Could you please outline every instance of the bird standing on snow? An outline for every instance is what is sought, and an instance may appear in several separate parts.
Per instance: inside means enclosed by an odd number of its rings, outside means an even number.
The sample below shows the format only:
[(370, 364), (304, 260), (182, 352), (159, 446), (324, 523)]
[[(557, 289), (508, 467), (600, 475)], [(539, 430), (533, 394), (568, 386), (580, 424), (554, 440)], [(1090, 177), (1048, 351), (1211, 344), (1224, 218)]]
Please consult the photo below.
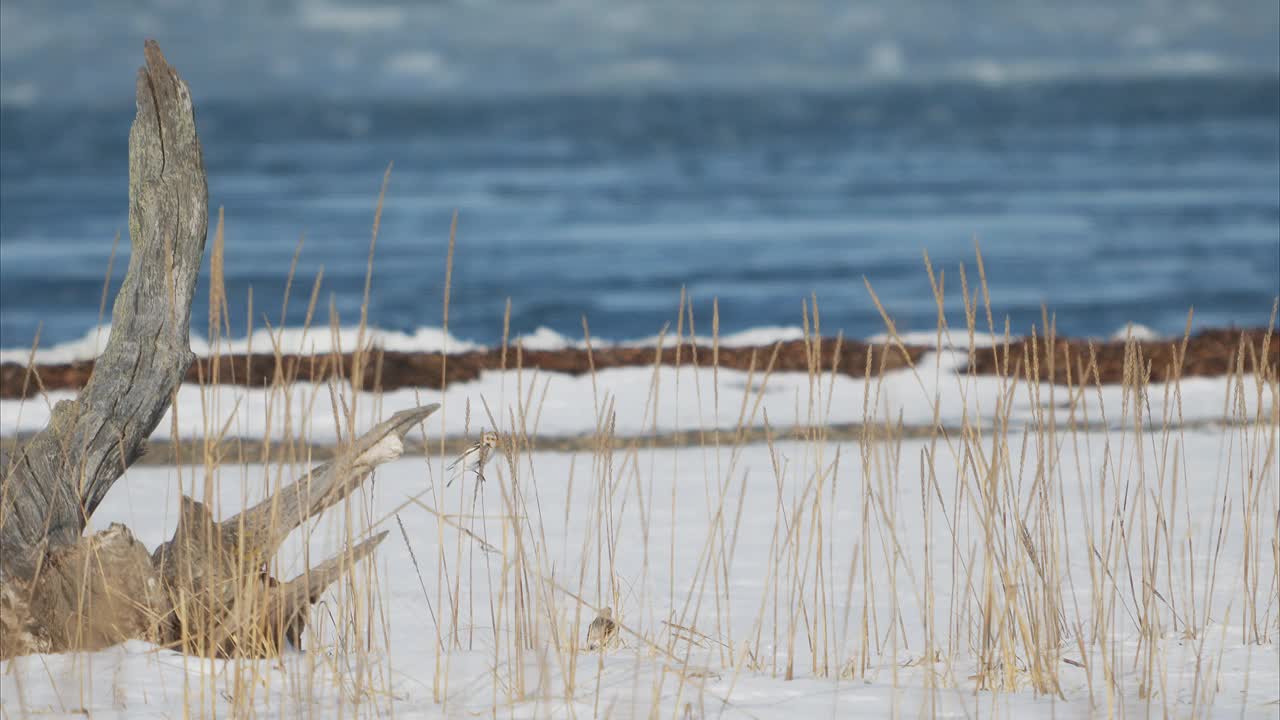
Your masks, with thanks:
[[(484, 432), (480, 441), (472, 445), (463, 452), (448, 466), (449, 471), (461, 466), (461, 473), (472, 470), (481, 481), (484, 481), (483, 470), (488, 461), (497, 453), (499, 445), (499, 438), (496, 432)], [(456, 475), (445, 486), (450, 487)]]
[(618, 627), (612, 618), (612, 610), (609, 606), (599, 610), (597, 617), (593, 620), (588, 629), (587, 640), (587, 650), (603, 649), (610, 645), (616, 637), (618, 632)]

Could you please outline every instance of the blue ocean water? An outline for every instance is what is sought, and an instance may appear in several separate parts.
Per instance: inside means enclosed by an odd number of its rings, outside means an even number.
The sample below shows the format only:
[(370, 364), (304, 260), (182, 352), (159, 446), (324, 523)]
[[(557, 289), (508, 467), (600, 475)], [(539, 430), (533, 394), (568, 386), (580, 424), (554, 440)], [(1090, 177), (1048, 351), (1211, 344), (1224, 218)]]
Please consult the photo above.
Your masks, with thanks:
[[(1171, 335), (1181, 333), (1192, 305), (1197, 326), (1264, 325), (1280, 288), (1280, 82), (1273, 72), (1159, 77), (1101, 77), (997, 83), (966, 81), (908, 82), (831, 91), (704, 91), (549, 93), (491, 99), (440, 97), (428, 100), (196, 98), (213, 212), (226, 211), (226, 273), (234, 334), (243, 334), (251, 288), (256, 327), (278, 322), (287, 273), (298, 240), (304, 239), (287, 323), (301, 323), (313, 278), (323, 266), (320, 323), (327, 324), (330, 298), (344, 325), (358, 322), (376, 198), (388, 163), (393, 163), (374, 261), (370, 324), (398, 331), (440, 325), (448, 234), (453, 211), (460, 216), (449, 321), (453, 335), (488, 344), (500, 339), (505, 301), (511, 298), (513, 335), (544, 327), (578, 337), (584, 315), (596, 336), (618, 339), (652, 335), (675, 318), (682, 286), (692, 295), (699, 332), (710, 331), (711, 299), (719, 298), (722, 332), (801, 323), (801, 302), (816, 293), (824, 334), (871, 335), (884, 327), (861, 279), (868, 278), (901, 330), (934, 328), (936, 312), (921, 253), (944, 271), (954, 322), (961, 323), (958, 266), (963, 261), (975, 283), (974, 241), (981, 243), (996, 317), (1009, 316), (1015, 333), (1029, 330), (1047, 304), (1063, 334), (1103, 336), (1132, 321)], [(113, 236), (125, 233), (114, 265), (113, 292), (127, 264), (127, 137), (134, 107), (128, 102), (0, 107), (0, 348), (28, 346), (40, 327), (42, 347), (79, 337), (95, 325)], [(192, 327), (205, 326), (207, 287), (200, 287)]]

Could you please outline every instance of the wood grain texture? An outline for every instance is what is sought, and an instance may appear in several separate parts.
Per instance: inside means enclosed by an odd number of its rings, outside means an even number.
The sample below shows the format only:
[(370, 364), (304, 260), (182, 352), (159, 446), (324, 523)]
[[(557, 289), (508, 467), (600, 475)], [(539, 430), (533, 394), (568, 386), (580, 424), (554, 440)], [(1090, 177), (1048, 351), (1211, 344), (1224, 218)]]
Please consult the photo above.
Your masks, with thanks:
[(193, 358), (189, 343), (189, 311), (204, 253), (208, 219), (206, 178), (189, 89), (152, 40), (145, 45), (146, 66), (139, 70), (136, 86), (137, 109), (129, 140), (129, 223), (132, 251), (127, 274), (114, 304), (110, 339), (88, 382), (75, 400), (58, 403), (47, 428), (25, 445), (10, 468), (6, 466), (0, 491), (0, 571), (10, 577), (29, 578), (45, 556), (78, 541), (89, 517), (118, 478), (137, 456), (145, 439), (155, 429)]

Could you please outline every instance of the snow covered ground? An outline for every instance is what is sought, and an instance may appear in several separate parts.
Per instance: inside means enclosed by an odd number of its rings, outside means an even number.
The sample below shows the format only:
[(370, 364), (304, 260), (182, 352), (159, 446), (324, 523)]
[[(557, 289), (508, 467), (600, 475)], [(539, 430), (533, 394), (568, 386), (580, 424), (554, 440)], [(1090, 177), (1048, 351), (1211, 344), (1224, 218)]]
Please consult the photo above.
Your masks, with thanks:
[[(955, 429), (967, 418), (991, 418), (998, 398), (1008, 403), (1009, 421), (1017, 426), (1052, 414), (1059, 423), (1132, 424), (1132, 406), (1120, 385), (1069, 391), (1045, 385), (1035, 392), (1024, 384), (1011, 390), (1005, 380), (994, 376), (967, 377), (954, 372), (968, 361), (966, 352), (944, 351), (923, 355), (916, 368), (893, 371), (870, 380), (826, 373), (813, 383), (807, 374), (792, 372), (765, 374), (712, 368), (636, 367), (601, 370), (594, 376), (531, 371), (485, 371), (477, 381), (450, 385), (444, 392), (427, 389), (404, 389), (381, 394), (363, 394), (355, 400), (356, 432), (362, 432), (397, 410), (441, 401), (447, 410), (427, 420), (429, 435), (478, 435), (481, 427), (513, 428), (512, 413), (528, 432), (557, 437), (594, 433), (598, 422), (612, 415), (616, 435), (629, 436), (693, 429), (762, 427), (766, 419), (775, 428), (803, 425), (860, 423), (867, 419), (899, 418), (910, 427), (938, 423)], [(286, 389), (183, 385), (177, 394), (176, 429), (172, 408), (160, 423), (152, 439), (194, 438), (218, 435), (256, 439), (289, 435), (318, 443), (333, 442), (338, 436), (334, 409), (351, 407), (350, 389), (300, 383)], [(1144, 399), (1144, 412), (1155, 425), (1210, 422), (1221, 420), (1269, 418), (1276, 403), (1272, 389), (1249, 381), (1233, 384), (1226, 378), (1192, 377), (1173, 385), (1152, 384)], [(76, 397), (73, 391), (56, 391), (23, 401), (0, 400), (0, 436), (37, 431), (46, 425), (54, 403)]]
[[(224, 662), (194, 659), (137, 641), (93, 654), (24, 657), (0, 665), (3, 716), (261, 717), (742, 717), (746, 718), (1152, 716), (1275, 717), (1280, 708), (1280, 478), (1277, 468), (1277, 385), (1253, 379), (1191, 378), (1134, 392), (1112, 386), (1074, 390), (956, 374), (966, 355), (945, 349), (869, 382), (841, 375), (759, 374), (704, 368), (618, 368), (580, 377), (540, 372), (490, 372), (444, 391), (412, 390), (352, 396), (348, 388), (306, 385), (268, 389), (184, 386), (153, 438), (231, 436), (332, 442), (340, 437), (335, 417), (353, 405), (357, 433), (402, 408), (440, 401), (445, 407), (420, 428), (426, 438), (479, 433), (481, 426), (546, 436), (613, 435), (594, 452), (523, 452), (446, 488), (448, 458), (410, 456), (383, 467), (359, 494), (294, 535), (277, 556), (276, 576), (290, 577), (368, 531), (392, 532), (374, 557), (315, 606), (302, 646), (278, 660)], [(227, 516), (304, 471), (300, 466), (134, 467), (119, 481), (91, 520), (94, 529), (122, 521), (150, 548), (172, 536), (180, 494), (215, 497), (215, 514)], [(899, 424), (925, 429), (925, 434), (870, 443), (814, 439), (766, 444), (652, 448), (645, 437), (676, 429)], [(0, 401), (0, 436), (39, 430), (66, 391), (25, 401)], [(614, 608), (623, 641), (603, 654), (584, 650), (586, 626), (605, 605)]]
[[(1275, 717), (1280, 699), (1276, 526), (1280, 497), (1273, 425), (1144, 434), (1122, 431), (1011, 435), (995, 464), (973, 454), (994, 449), (989, 435), (975, 443), (951, 436), (867, 445), (807, 443), (651, 450), (624, 446), (611, 453), (536, 453), (490, 465), (484, 484), (469, 478), (446, 489), (441, 458), (404, 458), (381, 469), (362, 493), (293, 536), (279, 554), (277, 574), (287, 577), (369, 527), (392, 533), (352, 585), (339, 584), (314, 610), (303, 648), (277, 661), (205, 662), (136, 642), (93, 654), (19, 658), (0, 667), (5, 716), (178, 717), (184, 716), (651, 717), (837, 718), (902, 716), (985, 717), (1174, 716)], [(175, 526), (178, 493), (204, 496), (204, 468), (131, 468), (92, 519), (94, 527), (124, 521), (149, 548), (169, 538)], [(299, 468), (229, 466), (212, 477), (219, 515), (229, 515)], [(612, 606), (624, 629), (621, 644), (602, 654), (582, 650), (586, 627), (600, 606)], [(1057, 691), (1036, 692), (1037, 675), (1050, 678)]]

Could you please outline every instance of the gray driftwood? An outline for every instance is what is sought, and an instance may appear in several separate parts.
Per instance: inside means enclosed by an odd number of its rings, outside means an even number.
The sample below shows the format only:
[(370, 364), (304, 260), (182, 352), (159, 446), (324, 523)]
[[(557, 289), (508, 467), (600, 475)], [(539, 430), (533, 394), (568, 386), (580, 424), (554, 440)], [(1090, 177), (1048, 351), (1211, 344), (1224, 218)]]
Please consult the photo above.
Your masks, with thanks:
[(189, 315), (207, 235), (207, 187), (190, 90), (151, 40), (136, 85), (137, 111), (129, 138), (129, 224), (132, 252), (126, 277), (114, 305), (110, 338), (89, 382), (74, 401), (59, 402), (47, 427), (19, 450), (0, 481), (0, 659), (27, 653), (98, 649), (134, 637), (208, 655), (260, 655), (277, 653), (286, 639), (297, 643), (309, 608), (325, 588), (376, 547), (386, 533), (369, 538), (299, 577), (281, 584), (262, 570), (291, 530), (348, 495), (381, 463), (399, 456), (405, 434), (437, 408), (433, 405), (398, 413), (274, 496), (234, 517), (218, 523), (201, 503), (183, 497), (179, 525), (173, 538), (150, 554), (122, 524), (85, 538), (86, 523), (113, 484), (142, 452), (144, 442), (159, 422), (193, 358), (189, 343)]

